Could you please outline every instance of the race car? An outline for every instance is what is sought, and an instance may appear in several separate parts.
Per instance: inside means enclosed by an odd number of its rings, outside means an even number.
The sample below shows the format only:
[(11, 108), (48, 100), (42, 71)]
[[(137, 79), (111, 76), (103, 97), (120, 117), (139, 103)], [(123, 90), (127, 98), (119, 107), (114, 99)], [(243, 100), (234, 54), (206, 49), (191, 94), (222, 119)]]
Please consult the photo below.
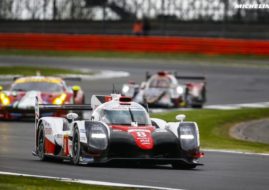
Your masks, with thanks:
[[(118, 94), (113, 94), (109, 96), (99, 96), (93, 95), (91, 101), (91, 105), (38, 105), (38, 98), (36, 102), (35, 143), (35, 147), (33, 151), (33, 155), (38, 157), (42, 160), (54, 159), (67, 160), (71, 161), (75, 165), (81, 164), (121, 162), (129, 162), (155, 164), (170, 164), (177, 169), (192, 169), (201, 164), (198, 160), (204, 155), (200, 151), (199, 132), (197, 124), (194, 122), (184, 121), (185, 115), (176, 116), (177, 122), (167, 122), (161, 119), (155, 118), (151, 118), (145, 108), (136, 102), (132, 102), (130, 98), (122, 96)], [(71, 112), (64, 117), (42, 117), (42, 113), (53, 110), (67, 110)], [(77, 119), (78, 115), (74, 112), (77, 110), (93, 110), (88, 118), (81, 120)]]
[[(146, 72), (146, 81), (141, 83), (141, 85), (137, 84), (134, 82), (129, 82), (128, 84), (124, 84), (121, 91), (122, 95), (130, 97), (135, 101), (143, 105), (147, 105), (151, 107), (176, 107), (174, 108), (183, 107), (192, 107), (201, 108), (206, 101), (206, 84), (204, 76), (179, 76), (177, 73), (173, 74), (166, 71), (162, 71), (152, 75)], [(179, 83), (179, 80), (190, 80), (200, 80), (199, 82), (195, 82)]]
[(64, 79), (57, 77), (31, 76), (29, 77), (20, 77), (15, 80), (8, 91), (3, 91), (2, 86), (0, 89), (0, 119), (21, 119), (27, 117), (33, 118), (34, 113), (35, 97), (38, 96), (40, 103), (47, 104), (53, 104), (57, 105), (68, 104), (84, 104), (84, 93), (79, 86), (75, 86), (71, 87), (66, 85)]

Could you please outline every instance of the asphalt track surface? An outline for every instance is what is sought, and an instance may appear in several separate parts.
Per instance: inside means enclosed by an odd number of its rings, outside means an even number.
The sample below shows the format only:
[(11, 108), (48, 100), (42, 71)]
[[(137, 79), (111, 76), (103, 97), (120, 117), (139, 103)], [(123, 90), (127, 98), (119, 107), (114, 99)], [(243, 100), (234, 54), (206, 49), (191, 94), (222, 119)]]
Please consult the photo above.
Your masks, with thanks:
[[(174, 170), (169, 166), (144, 167), (138, 166), (74, 166), (69, 163), (41, 162), (30, 154), (33, 147), (33, 123), (29, 122), (0, 122), (0, 171), (13, 172), (40, 175), (112, 182), (165, 187), (187, 189), (268, 189), (269, 185), (269, 157), (260, 155), (249, 155), (228, 153), (206, 152), (206, 157), (201, 160), (205, 165), (191, 171), (185, 170)], [(106, 94), (111, 92), (113, 83), (119, 90), (123, 83), (129, 80), (133, 80), (140, 82), (144, 79), (145, 71), (170, 70), (178, 71), (185, 75), (206, 75), (208, 83), (208, 105), (215, 104), (247, 103), (268, 101), (269, 87), (269, 70), (261, 67), (255, 68), (249, 68), (245, 67), (241, 68), (223, 66), (201, 65), (191, 65), (183, 63), (156, 61), (141, 61), (138, 63), (134, 60), (114, 60), (66, 58), (48, 58), (0, 57), (0, 65), (34, 65), (71, 68), (82, 68), (128, 71), (131, 77), (91, 81), (83, 81), (81, 85), (85, 89), (88, 98), (92, 93), (101, 94)]]

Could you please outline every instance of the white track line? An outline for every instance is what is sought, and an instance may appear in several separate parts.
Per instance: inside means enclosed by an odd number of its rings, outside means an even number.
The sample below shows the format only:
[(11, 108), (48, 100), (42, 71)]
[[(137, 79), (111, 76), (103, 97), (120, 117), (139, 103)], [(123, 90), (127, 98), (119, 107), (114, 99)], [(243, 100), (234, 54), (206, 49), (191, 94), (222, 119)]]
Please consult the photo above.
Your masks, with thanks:
[(224, 153), (237, 154), (250, 155), (265, 156), (269, 156), (269, 154), (267, 153), (258, 153), (246, 152), (233, 150), (229, 150), (213, 149), (204, 149), (201, 151), (210, 152)]
[(182, 190), (184, 189), (180, 189), (161, 187), (151, 186), (137, 185), (120, 183), (116, 183), (99, 181), (87, 180), (75, 179), (67, 178), (55, 177), (38, 175), (34, 175), (18, 173), (8, 172), (4, 172), (0, 171), (0, 174), (4, 175), (19, 176), (30, 177), (48, 179), (53, 179), (58, 181), (67, 182), (79, 183), (84, 184), (93, 185), (108, 186), (121, 187), (140, 188), (147, 189), (166, 190)]
[(205, 109), (211, 109), (228, 110), (233, 109), (250, 108), (265, 108), (269, 107), (269, 102), (259, 102), (255, 103), (251, 103), (235, 104), (219, 105), (212, 105), (204, 106)]
[[(202, 108), (206, 109), (223, 110), (235, 110), (245, 108), (269, 108), (269, 102), (259, 102), (255, 103), (250, 103), (238, 104), (214, 105), (207, 105)], [(155, 113), (159, 113), (175, 111), (185, 111), (194, 110), (191, 108), (185, 108), (167, 109), (157, 108), (154, 108), (150, 109), (150, 112)]]

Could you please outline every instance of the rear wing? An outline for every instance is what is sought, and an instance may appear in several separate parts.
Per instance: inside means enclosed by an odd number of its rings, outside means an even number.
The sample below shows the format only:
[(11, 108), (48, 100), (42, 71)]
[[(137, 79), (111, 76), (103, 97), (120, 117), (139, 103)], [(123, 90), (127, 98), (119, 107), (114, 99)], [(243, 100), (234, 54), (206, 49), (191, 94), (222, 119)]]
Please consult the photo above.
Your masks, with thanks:
[(38, 121), (40, 117), (40, 113), (46, 113), (60, 111), (91, 111), (92, 109), (91, 105), (89, 104), (78, 105), (72, 104), (65, 104), (61, 105), (49, 104), (39, 104), (39, 100), (38, 97), (36, 97), (35, 102), (35, 125), (37, 128)]
[(204, 81), (206, 81), (206, 77), (204, 76), (183, 76), (179, 75), (176, 71), (174, 74), (174, 75), (176, 79), (181, 80), (198, 80), (206, 82)]
[[(206, 81), (206, 77), (204, 76), (182, 76), (177, 73), (178, 72), (174, 72), (174, 77), (179, 80), (200, 80), (205, 82)], [(170, 75), (173, 75), (173, 73), (168, 71), (160, 71), (156, 73), (160, 76)], [(151, 74), (147, 71), (145, 77), (147, 81), (153, 74)]]
[(159, 71), (156, 73), (152, 74), (148, 71), (146, 71), (145, 77), (147, 81), (151, 76), (152, 76), (156, 74), (160, 76), (164, 76), (168, 74), (171, 74), (171, 72), (167, 71)]
[(179, 80), (200, 80), (205, 81), (206, 79), (206, 77), (204, 76), (181, 76), (175, 75), (175, 78)]
[(120, 97), (120, 95), (116, 94), (112, 94), (110, 95), (92, 95), (91, 100), (91, 105), (93, 110), (99, 106), (100, 105), (106, 102), (108, 102), (118, 97)]

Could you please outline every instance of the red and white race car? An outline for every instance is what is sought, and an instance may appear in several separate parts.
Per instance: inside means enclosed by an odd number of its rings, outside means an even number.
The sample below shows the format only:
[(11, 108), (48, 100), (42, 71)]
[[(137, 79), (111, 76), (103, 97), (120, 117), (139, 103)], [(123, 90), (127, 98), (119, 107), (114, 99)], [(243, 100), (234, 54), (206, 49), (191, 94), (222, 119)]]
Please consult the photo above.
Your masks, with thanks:
[[(177, 73), (173, 74), (166, 71), (162, 71), (152, 75), (146, 72), (146, 81), (142, 82), (141, 85), (137, 84), (133, 82), (129, 82), (128, 84), (124, 84), (122, 88), (122, 95), (130, 97), (135, 101), (143, 105), (147, 104), (151, 107), (192, 107), (201, 108), (206, 101), (206, 86), (205, 77), (201, 76), (179, 76)], [(188, 82), (184, 83), (181, 81), (192, 81), (195, 80), (199, 80), (199, 82)]]
[(33, 76), (29, 77), (21, 77), (16, 79), (11, 86), (10, 90), (4, 91), (1, 87), (0, 94), (0, 119), (21, 119), (27, 117), (33, 117), (34, 113), (35, 97), (37, 96), (41, 104), (53, 104), (57, 105), (68, 104), (84, 104), (84, 93), (79, 86), (75, 86), (71, 87), (67, 86), (63, 78), (55, 77)]
[[(175, 168), (180, 168), (191, 169), (201, 164), (197, 161), (204, 155), (200, 152), (199, 131), (196, 122), (184, 122), (185, 115), (178, 115), (176, 118), (179, 122), (167, 122), (161, 119), (155, 118), (151, 118), (146, 110), (140, 104), (133, 102), (127, 97), (123, 97), (117, 94), (113, 94), (110, 96), (92, 96), (91, 105), (40, 105), (36, 104), (36, 114), (35, 135), (36, 133), (35, 147), (33, 154), (42, 160), (46, 160), (50, 158), (72, 161), (74, 164), (103, 163), (115, 161), (157, 164), (171, 164)], [(75, 113), (70, 113), (63, 117), (42, 117), (42, 113), (55, 110), (66, 110), (75, 112), (77, 110), (92, 110), (92, 114), (87, 119), (81, 120), (77, 119), (78, 115)]]

